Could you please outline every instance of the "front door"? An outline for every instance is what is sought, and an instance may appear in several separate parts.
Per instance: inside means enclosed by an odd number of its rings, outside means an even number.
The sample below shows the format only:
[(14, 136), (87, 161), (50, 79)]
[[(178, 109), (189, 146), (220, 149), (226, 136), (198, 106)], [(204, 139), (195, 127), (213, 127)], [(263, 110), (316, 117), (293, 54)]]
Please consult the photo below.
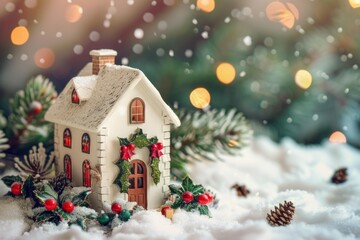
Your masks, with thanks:
[(131, 201), (139, 203), (138, 204), (146, 209), (147, 207), (147, 184), (146, 180), (147, 178), (146, 171), (146, 167), (144, 163), (140, 160), (135, 160), (131, 161), (131, 173), (129, 176), (129, 181), (130, 185), (128, 191), (128, 201)]

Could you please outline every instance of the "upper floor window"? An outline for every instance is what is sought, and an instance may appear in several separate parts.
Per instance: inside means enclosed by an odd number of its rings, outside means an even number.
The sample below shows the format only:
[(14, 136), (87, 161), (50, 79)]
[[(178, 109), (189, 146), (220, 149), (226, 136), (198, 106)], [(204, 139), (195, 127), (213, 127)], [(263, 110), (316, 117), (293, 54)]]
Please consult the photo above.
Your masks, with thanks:
[(130, 123), (144, 123), (145, 115), (145, 106), (143, 100), (139, 98), (134, 98), (131, 103), (130, 106)]
[(72, 141), (71, 136), (71, 132), (67, 127), (64, 131), (63, 136), (63, 143), (64, 147), (72, 148), (71, 147)]
[(74, 89), (72, 93), (71, 100), (72, 98), (72, 103), (74, 103), (79, 104), (80, 100), (79, 101), (79, 97), (75, 89)]
[(82, 136), (81, 144), (82, 148), (82, 152), (86, 153), (90, 153), (90, 138), (88, 134), (86, 133), (85, 132)]

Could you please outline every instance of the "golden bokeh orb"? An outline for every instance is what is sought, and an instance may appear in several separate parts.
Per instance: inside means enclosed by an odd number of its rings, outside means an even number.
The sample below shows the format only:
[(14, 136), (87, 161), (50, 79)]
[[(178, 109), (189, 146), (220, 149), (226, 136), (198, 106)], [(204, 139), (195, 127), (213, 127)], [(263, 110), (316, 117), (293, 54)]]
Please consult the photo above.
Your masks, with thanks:
[(347, 142), (346, 137), (343, 133), (339, 131), (335, 131), (334, 134), (333, 132), (329, 138), (329, 141), (332, 143), (338, 144), (342, 144)]
[(216, 74), (219, 81), (224, 84), (229, 84), (234, 81), (236, 75), (236, 71), (233, 65), (229, 63), (224, 62), (219, 64), (216, 69)]
[(13, 29), (11, 33), (11, 42), (15, 45), (22, 45), (26, 43), (28, 41), (29, 37), (29, 32), (26, 27), (22, 26), (18, 26)]
[(38, 50), (37, 50), (34, 56), (34, 61), (36, 65), (40, 68), (45, 68), (43, 69), (49, 68), (54, 64), (55, 60), (55, 55), (53, 51), (51, 49), (47, 48), (42, 48)]
[(209, 106), (211, 100), (211, 96), (208, 90), (204, 88), (200, 87), (195, 89), (190, 93), (190, 101), (192, 105), (196, 108), (201, 109), (205, 108)]
[(360, 6), (360, 0), (349, 0), (349, 2), (352, 8), (359, 8)]
[(311, 73), (305, 70), (298, 70), (295, 75), (295, 81), (296, 85), (303, 89), (307, 89), (311, 86), (312, 82), (312, 77)]
[(83, 8), (80, 6), (76, 4), (72, 4), (68, 6), (65, 13), (65, 18), (68, 22), (73, 23), (79, 21), (82, 16), (83, 12)]
[(197, 0), (197, 3), (196, 4), (199, 9), (207, 13), (211, 13), (210, 12), (214, 11), (215, 7), (215, 0)]

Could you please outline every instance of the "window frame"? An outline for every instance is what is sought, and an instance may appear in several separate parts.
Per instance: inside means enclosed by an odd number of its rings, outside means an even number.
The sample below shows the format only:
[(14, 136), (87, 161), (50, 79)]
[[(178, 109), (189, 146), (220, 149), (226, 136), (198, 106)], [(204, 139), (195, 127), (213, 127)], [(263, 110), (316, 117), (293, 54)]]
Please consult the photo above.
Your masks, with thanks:
[[(90, 153), (90, 146), (91, 142), (90, 135), (88, 133), (84, 133), (81, 138), (81, 148), (83, 153), (91, 154)], [(85, 143), (84, 145), (84, 137), (87, 136), (88, 138), (88, 150), (85, 150), (84, 147)]]
[(91, 187), (91, 169), (89, 160), (84, 160), (82, 166), (82, 170), (83, 186), (86, 187)]
[[(138, 124), (145, 123), (145, 103), (141, 98), (137, 97), (131, 100), (129, 110), (130, 122), (132, 124)], [(142, 110), (140, 113), (136, 111), (136, 112), (133, 113), (133, 109), (136, 109), (141, 108), (142, 106)], [(139, 120), (139, 116), (142, 116), (142, 120)], [(138, 105), (136, 103), (137, 103), (140, 102), (140, 105)], [(136, 117), (136, 120), (132, 118), (135, 117)]]
[[(75, 104), (80, 104), (80, 101), (79, 96), (75, 88), (74, 88), (71, 95), (71, 102)], [(74, 93), (76, 95), (77, 99), (77, 101), (74, 101)]]
[[(63, 160), (64, 168), (64, 172), (66, 176), (67, 179), (71, 181), (72, 181), (72, 161), (70, 155), (66, 154), (65, 153)], [(67, 162), (71, 163), (70, 164), (70, 171), (68, 168)]]
[[(67, 148), (72, 148), (72, 134), (70, 129), (69, 128), (65, 128), (63, 132), (63, 146)], [(68, 145), (65, 144), (65, 134), (68, 130), (70, 140), (70, 144)]]

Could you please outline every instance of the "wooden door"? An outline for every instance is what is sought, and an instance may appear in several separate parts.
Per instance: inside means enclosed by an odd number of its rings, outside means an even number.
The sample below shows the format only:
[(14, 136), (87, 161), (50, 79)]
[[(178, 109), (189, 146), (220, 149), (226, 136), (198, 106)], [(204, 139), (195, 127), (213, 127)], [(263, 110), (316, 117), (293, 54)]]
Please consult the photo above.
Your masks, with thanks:
[(147, 207), (147, 181), (146, 165), (140, 160), (135, 160), (131, 161), (131, 173), (129, 176), (129, 181), (130, 185), (128, 191), (128, 201), (134, 201), (138, 203), (138, 204), (146, 209)]

